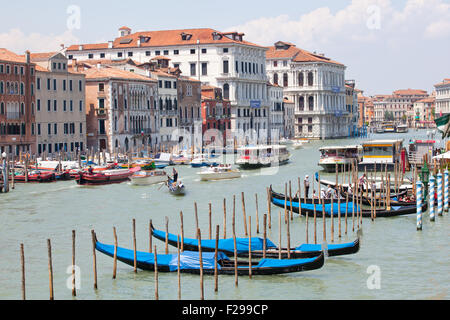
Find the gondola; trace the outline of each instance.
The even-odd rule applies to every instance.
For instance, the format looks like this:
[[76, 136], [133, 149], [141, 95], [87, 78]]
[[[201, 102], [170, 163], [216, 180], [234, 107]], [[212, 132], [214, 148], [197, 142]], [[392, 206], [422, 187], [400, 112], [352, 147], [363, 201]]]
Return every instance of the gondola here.
[[[416, 205], [416, 201], [398, 201], [396, 197], [392, 197], [390, 201], [390, 206], [411, 206]], [[313, 203], [317, 204], [321, 204], [320, 199], [316, 198], [312, 199], [313, 198], [301, 198], [301, 203], [313, 204]], [[285, 201], [285, 195], [281, 193], [274, 192], [270, 186], [271, 196], [275, 198], [280, 200]], [[363, 196], [362, 201], [363, 205], [371, 206], [371, 202], [368, 198]], [[341, 203], [346, 201], [347, 192], [341, 190]], [[329, 204], [333, 200], [329, 199], [323, 199], [324, 203]], [[292, 202], [298, 202], [298, 196], [292, 197]], [[352, 203], [353, 195], [349, 193], [349, 203]], [[406, 195], [406, 190], [398, 195], [401, 197]], [[336, 203], [339, 201], [337, 199], [333, 199], [334, 203]], [[382, 201], [384, 205], [384, 198], [382, 198]], [[288, 201], [291, 199], [288, 197]], [[378, 203], [380, 199], [377, 199]]]
[[[307, 244], [303, 244], [290, 250], [290, 259], [310, 258], [319, 256], [322, 252], [322, 245]], [[329, 244], [327, 249], [328, 251], [328, 256], [336, 256], [353, 254], [359, 251], [360, 245], [359, 237], [354, 242], [338, 244]], [[251, 251], [252, 259], [260, 259], [264, 257], [264, 239], [251, 237]], [[249, 238], [236, 238], [236, 251], [239, 258], [249, 258]], [[234, 238], [229, 239], [219, 239], [218, 244], [218, 251], [222, 252], [230, 256], [234, 256]], [[266, 238], [266, 258], [279, 259], [279, 248], [270, 240]], [[189, 251], [198, 251], [198, 239], [185, 238], [180, 240], [183, 244], [183, 249]], [[201, 241], [203, 252], [215, 252], [216, 240], [207, 240], [205, 239]], [[154, 229], [153, 223], [151, 224], [152, 234], [157, 240], [165, 241], [166, 237], [166, 232]], [[174, 247], [178, 247], [178, 236], [169, 233], [167, 234], [168, 244]], [[288, 252], [287, 248], [281, 248], [281, 255], [282, 259], [288, 259]]]
[[[251, 275], [269, 275], [289, 273], [320, 269], [324, 264], [324, 253], [321, 253], [318, 257], [302, 259], [262, 259], [258, 261], [252, 262]], [[199, 252], [186, 251], [179, 254], [181, 259], [178, 259], [178, 254], [157, 254], [157, 268], [158, 272], [178, 272], [178, 260], [180, 263], [180, 273], [200, 274], [201, 265]], [[155, 271], [155, 254], [146, 252], [136, 251], [136, 265], [139, 269], [151, 271]], [[222, 252], [218, 252], [217, 265], [218, 274], [226, 274], [231, 275], [235, 274], [235, 262]], [[215, 253], [211, 252], [202, 252], [201, 256], [202, 260], [203, 274], [208, 275], [213, 275], [215, 271]], [[134, 250], [117, 247], [117, 260], [134, 267]], [[109, 256], [114, 258], [115, 246], [103, 244], [96, 240], [96, 250]], [[237, 271], [238, 275], [249, 275], [250, 269], [248, 260], [239, 260]]]
[[[322, 217], [323, 206], [325, 209], [326, 216], [331, 217], [331, 206], [333, 206], [333, 216], [337, 217], [339, 213], [339, 207], [338, 203], [313, 204], [305, 203], [301, 203], [301, 214], [305, 216], [307, 212], [311, 217], [314, 213], [314, 206], [317, 217]], [[416, 205], [411, 206], [391, 206], [391, 210], [383, 209], [376, 209], [375, 212], [377, 218], [398, 216], [411, 214], [415, 214], [417, 211]], [[341, 213], [341, 217], [344, 216], [346, 211], [349, 214], [357, 213], [360, 208], [359, 206], [349, 202], [347, 207], [346, 202], [341, 202], [340, 209]], [[271, 200], [274, 205], [281, 208], [285, 208], [285, 200], [273, 198]], [[372, 213], [370, 209], [362, 209], [361, 212], [362, 217], [372, 218]], [[299, 214], [299, 203], [292, 201], [292, 211]], [[427, 209], [427, 203], [424, 203], [422, 207], [424, 213]], [[287, 209], [290, 210], [291, 206], [291, 202], [287, 200]]]
[[186, 189], [184, 185], [181, 181], [173, 182], [175, 181], [169, 178], [166, 184], [168, 188], [170, 193], [174, 195], [184, 195], [186, 191], [185, 189]]
[[[394, 188], [391, 188], [390, 192], [391, 198], [402, 196], [406, 194], [408, 189], [412, 189], [412, 185], [408, 185], [402, 184], [404, 185], [400, 185], [398, 189], [398, 194]], [[318, 182], [322, 185], [329, 186], [337, 191], [338, 187], [335, 182], [334, 182], [327, 180], [321, 179], [319, 182], [319, 174], [315, 172], [315, 178], [317, 182]], [[384, 188], [379, 187], [377, 187], [382, 185], [379, 182], [375, 184], [377, 185], [376, 190], [377, 193], [384, 192]], [[342, 190], [346, 192], [349, 191], [349, 184], [340, 184]], [[368, 187], [369, 191], [372, 189], [369, 183]], [[365, 184], [363, 188], [365, 191]], [[350, 190], [352, 187], [354, 186], [350, 186]]]

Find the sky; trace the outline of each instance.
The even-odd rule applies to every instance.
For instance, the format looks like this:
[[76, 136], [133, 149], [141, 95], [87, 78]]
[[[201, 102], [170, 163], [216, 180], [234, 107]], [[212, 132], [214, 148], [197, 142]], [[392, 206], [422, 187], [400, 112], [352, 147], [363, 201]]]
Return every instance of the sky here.
[[355, 80], [357, 86], [367, 96], [378, 94], [389, 94], [398, 89], [423, 89], [431, 93], [435, 84], [450, 76], [450, 0], [317, 0], [313, 1], [293, 0], [245, 0], [205, 0], [125, 1], [103, 0], [89, 1], [85, 0], [57, 1], [42, 0], [38, 2], [28, 2], [25, 7], [22, 1], [10, 1], [2, 4], [3, 15], [0, 21], [0, 46], [21, 54], [27, 49], [33, 52], [59, 51], [61, 43], [67, 46], [74, 44], [105, 42], [116, 37], [120, 26], [128, 26], [134, 31], [177, 29], [207, 27], [222, 31], [237, 31], [245, 33], [245, 40], [264, 46], [269, 46], [280, 40], [290, 42], [303, 49], [320, 53], [347, 66], [346, 79]]

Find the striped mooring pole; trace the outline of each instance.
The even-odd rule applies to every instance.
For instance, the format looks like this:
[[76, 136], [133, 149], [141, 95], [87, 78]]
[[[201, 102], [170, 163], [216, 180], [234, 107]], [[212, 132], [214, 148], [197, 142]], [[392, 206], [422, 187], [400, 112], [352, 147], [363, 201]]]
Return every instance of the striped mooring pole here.
[[418, 181], [416, 187], [416, 193], [417, 217], [417, 230], [422, 230], [422, 182], [420, 181]]
[[430, 177], [429, 184], [429, 205], [430, 221], [435, 221], [435, 178], [432, 174]]
[[437, 199], [438, 203], [437, 205], [438, 209], [437, 210], [438, 216], [442, 216], [443, 208], [443, 201], [442, 178], [442, 174], [440, 171], [437, 175]]
[[449, 206], [449, 174], [448, 170], [445, 170], [444, 173], [444, 211], [447, 212], [448, 212]]

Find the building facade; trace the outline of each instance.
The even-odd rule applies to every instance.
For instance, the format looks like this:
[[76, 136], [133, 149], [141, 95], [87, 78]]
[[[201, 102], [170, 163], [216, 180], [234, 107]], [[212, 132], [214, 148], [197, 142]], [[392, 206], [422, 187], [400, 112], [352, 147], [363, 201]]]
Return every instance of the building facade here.
[[436, 93], [436, 116], [442, 116], [450, 113], [450, 78], [446, 78], [440, 83], [434, 85]]
[[105, 66], [97, 66], [92, 68], [87, 68], [81, 71], [86, 77], [86, 99], [87, 145], [95, 150], [106, 150], [110, 152], [119, 151], [126, 152], [143, 148], [156, 148], [158, 140], [152, 133], [158, 130], [158, 120], [155, 114], [158, 96], [157, 82], [147, 77], [130, 72]]
[[268, 88], [269, 106], [270, 104], [269, 113], [269, 128], [268, 132], [270, 140], [275, 143], [281, 139], [284, 135], [284, 128], [285, 122], [284, 115], [283, 92], [283, 88], [278, 85], [273, 85], [269, 83]]
[[298, 48], [293, 44], [286, 42], [279, 41], [267, 51], [266, 69], [270, 82], [284, 87], [284, 96], [295, 102], [296, 132], [296, 137], [306, 137], [316, 139], [322, 139], [346, 137], [350, 134], [348, 129], [352, 122], [352, 115], [346, 110], [345, 101], [345, 73], [346, 67], [342, 64], [326, 57], [322, 54], [311, 53]]
[[18, 155], [22, 152], [36, 153], [35, 101], [35, 64], [31, 62], [30, 54], [28, 51], [25, 56], [20, 56], [10, 51], [0, 48], [0, 151], [12, 154]]
[[61, 151], [70, 152], [85, 151], [86, 145], [86, 115], [85, 92], [85, 78], [84, 74], [69, 71], [68, 60], [62, 53], [50, 52], [52, 53], [37, 53], [31, 54], [31, 61], [37, 64], [36, 71], [36, 114], [35, 118], [37, 130], [36, 141], [38, 154], [45, 152], [49, 154]]
[[226, 146], [227, 142], [232, 143], [227, 139], [232, 139], [231, 132], [231, 105], [230, 101], [223, 98], [222, 89], [214, 86], [203, 86], [201, 91], [202, 95], [201, 109], [202, 111], [202, 131], [203, 141], [205, 145], [208, 145], [215, 142], [220, 145]]
[[430, 128], [435, 127], [435, 99], [436, 101], [435, 95], [431, 94], [429, 97], [415, 101], [414, 104], [414, 126], [417, 128]]
[[283, 104], [284, 114], [284, 138], [291, 139], [295, 137], [295, 103], [287, 98], [284, 98]]
[[244, 34], [236, 32], [221, 32], [210, 28], [194, 29], [151, 31], [132, 33], [129, 28], [120, 28], [119, 37], [106, 43], [78, 45], [69, 46], [65, 54], [70, 59], [86, 60], [93, 59], [108, 59], [112, 60], [130, 58], [141, 63], [149, 62], [153, 57], [162, 56], [170, 59], [171, 67], [179, 68], [183, 75], [199, 80], [204, 85], [212, 85], [222, 89], [224, 99], [229, 100], [232, 106], [231, 115], [231, 126], [233, 131], [240, 130], [255, 130], [258, 136], [260, 130], [267, 130], [268, 114], [267, 79], [265, 65], [267, 48], [254, 44], [244, 40]]
[[[202, 91], [201, 82], [193, 78], [182, 76], [178, 76], [178, 85], [179, 117], [179, 128], [184, 136], [188, 136], [191, 142], [194, 134], [202, 132]], [[186, 144], [186, 148], [192, 147], [192, 143]]]

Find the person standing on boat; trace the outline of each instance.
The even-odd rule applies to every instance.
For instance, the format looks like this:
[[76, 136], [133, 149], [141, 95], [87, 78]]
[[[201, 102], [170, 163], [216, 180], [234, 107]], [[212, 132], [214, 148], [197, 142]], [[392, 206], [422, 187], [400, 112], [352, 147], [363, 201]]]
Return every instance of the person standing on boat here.
[[88, 170], [89, 174], [92, 175], [93, 175], [93, 169], [91, 165]]
[[310, 186], [309, 175], [306, 175], [304, 181], [305, 191], [307, 199], [309, 196], [309, 190]]
[[178, 173], [176, 169], [174, 167], [173, 170], [173, 181], [175, 184], [178, 180]]

